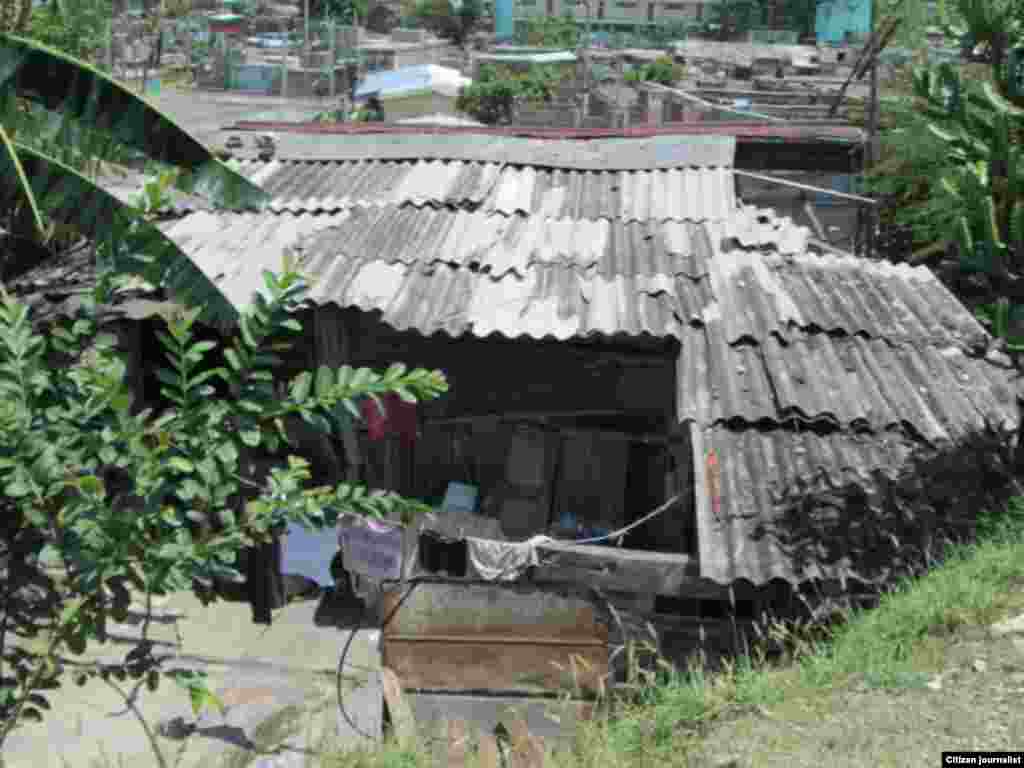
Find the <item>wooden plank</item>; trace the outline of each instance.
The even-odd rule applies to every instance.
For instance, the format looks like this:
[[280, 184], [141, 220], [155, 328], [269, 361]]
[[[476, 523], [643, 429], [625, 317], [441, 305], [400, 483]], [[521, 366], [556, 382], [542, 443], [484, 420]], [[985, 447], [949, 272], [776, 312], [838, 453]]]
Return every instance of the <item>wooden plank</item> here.
[[401, 683], [397, 674], [391, 669], [387, 667], [381, 667], [381, 680], [384, 699], [390, 718], [392, 732], [398, 743], [407, 743], [415, 738], [415, 720], [411, 708], [402, 691]]
[[497, 741], [493, 734], [486, 732], [480, 732], [478, 740], [478, 768], [501, 768], [501, 761]]
[[447, 762], [448, 768], [465, 768], [467, 761], [467, 751], [468, 729], [466, 721], [462, 719], [449, 719], [447, 723]]
[[511, 740], [513, 763], [514, 768], [543, 768], [545, 755], [543, 741], [530, 733], [524, 719], [518, 715], [514, 715], [506, 719], [504, 724], [509, 733]]

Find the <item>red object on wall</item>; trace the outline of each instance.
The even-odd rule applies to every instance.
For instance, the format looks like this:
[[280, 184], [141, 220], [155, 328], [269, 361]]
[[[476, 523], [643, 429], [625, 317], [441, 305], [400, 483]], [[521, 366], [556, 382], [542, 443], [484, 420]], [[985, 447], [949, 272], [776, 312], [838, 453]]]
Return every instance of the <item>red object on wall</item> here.
[[398, 434], [406, 444], [415, 442], [418, 428], [415, 403], [406, 403], [396, 394], [390, 393], [379, 397], [384, 410], [383, 415], [374, 400], [367, 398], [363, 399], [360, 404], [362, 414], [367, 426], [368, 436], [370, 440], [379, 440], [390, 434]]

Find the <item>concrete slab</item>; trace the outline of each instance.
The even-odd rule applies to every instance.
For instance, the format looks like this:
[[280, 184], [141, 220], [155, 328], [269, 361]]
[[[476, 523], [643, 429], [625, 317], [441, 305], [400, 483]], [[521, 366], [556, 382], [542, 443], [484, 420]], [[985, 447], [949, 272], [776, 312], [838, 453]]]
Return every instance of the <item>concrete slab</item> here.
[[[313, 624], [317, 602], [294, 603], [275, 613], [271, 627], [252, 625], [249, 605], [222, 602], [205, 608], [189, 592], [172, 595], [160, 608], [167, 623], [156, 624], [164, 638], [163, 650], [176, 654], [167, 664], [206, 671], [211, 685], [227, 706], [226, 713], [205, 712], [196, 720], [185, 692], [166, 679], [155, 693], [142, 689], [137, 701], [138, 710], [152, 728], [177, 718], [195, 728], [177, 737], [156, 735], [164, 755], [183, 768], [216, 765], [249, 765], [265, 758], [264, 767], [300, 765], [313, 749], [328, 743], [337, 748], [365, 743], [367, 737], [380, 738], [383, 702], [379, 683], [379, 633], [370, 629], [358, 632], [351, 645], [342, 680], [345, 706], [356, 727], [350, 726], [338, 712], [335, 671], [349, 631]], [[98, 760], [105, 765], [129, 765], [140, 768], [156, 765], [144, 730], [118, 694], [98, 679], [79, 689], [70, 682], [51, 697], [52, 715], [41, 724], [16, 731], [4, 749], [6, 768], [86, 767]], [[116, 640], [89, 652], [89, 657], [111, 660], [123, 657], [142, 624], [127, 623], [116, 626]]]

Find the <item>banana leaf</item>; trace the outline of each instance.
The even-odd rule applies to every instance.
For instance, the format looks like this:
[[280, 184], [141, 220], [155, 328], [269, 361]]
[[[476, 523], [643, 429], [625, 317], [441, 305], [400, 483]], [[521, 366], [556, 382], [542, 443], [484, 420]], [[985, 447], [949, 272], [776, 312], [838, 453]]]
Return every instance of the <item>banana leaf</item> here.
[[5, 186], [9, 184], [17, 190], [18, 194], [10, 200], [14, 207], [24, 206], [30, 215], [34, 226], [37, 232], [41, 233], [45, 232], [45, 224], [29, 180], [14, 144], [10, 139], [4, 127], [0, 124], [0, 177], [5, 181]]
[[145, 220], [136, 208], [123, 202], [77, 171], [31, 148], [16, 142], [6, 143], [16, 151], [13, 162], [9, 151], [0, 156], [0, 163], [7, 161], [10, 168], [16, 164], [24, 170], [20, 175], [0, 169], [0, 209], [32, 202], [52, 220], [71, 224], [85, 237], [95, 242], [110, 244], [118, 270], [140, 276], [150, 284], [164, 289], [169, 296], [187, 305], [200, 308], [202, 320], [223, 329], [237, 321], [237, 311], [217, 287], [188, 256], [155, 225]]
[[0, 95], [10, 92], [52, 110], [68, 114], [88, 125], [107, 132], [119, 142], [157, 161], [177, 167], [183, 171], [177, 186], [182, 190], [202, 194], [221, 207], [233, 209], [260, 209], [267, 203], [267, 196], [259, 187], [227, 167], [205, 147], [144, 98], [122, 86], [96, 68], [36, 42], [10, 35], [0, 34]]

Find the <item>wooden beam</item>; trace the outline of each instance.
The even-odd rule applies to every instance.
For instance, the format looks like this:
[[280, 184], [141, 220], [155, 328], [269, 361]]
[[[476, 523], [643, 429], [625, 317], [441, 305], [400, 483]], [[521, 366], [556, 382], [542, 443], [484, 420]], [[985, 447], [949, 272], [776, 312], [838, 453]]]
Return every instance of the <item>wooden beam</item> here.
[[465, 768], [467, 763], [467, 755], [468, 729], [466, 721], [462, 719], [450, 719], [447, 723], [447, 762], [448, 768]]
[[829, 242], [829, 238], [822, 224], [818, 218], [813, 204], [809, 198], [804, 203], [804, 210], [810, 221], [815, 232], [822, 241]]
[[497, 742], [493, 734], [486, 732], [480, 732], [478, 739], [478, 768], [501, 768], [501, 759]]
[[850, 193], [846, 193], [780, 178], [734, 169], [733, 174], [762, 181], [776, 183], [780, 185], [817, 193], [824, 194], [839, 198], [853, 201], [868, 205], [878, 205], [878, 200]]
[[410, 706], [404, 696], [399, 678], [393, 670], [387, 667], [382, 667], [380, 672], [384, 701], [390, 717], [392, 732], [399, 744], [411, 744], [416, 735], [415, 720]]

